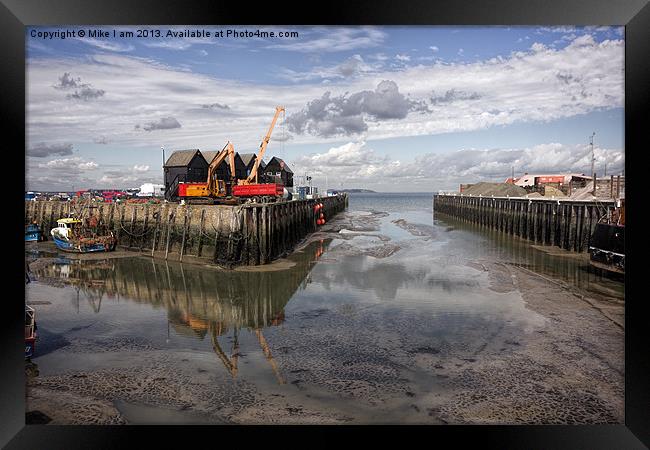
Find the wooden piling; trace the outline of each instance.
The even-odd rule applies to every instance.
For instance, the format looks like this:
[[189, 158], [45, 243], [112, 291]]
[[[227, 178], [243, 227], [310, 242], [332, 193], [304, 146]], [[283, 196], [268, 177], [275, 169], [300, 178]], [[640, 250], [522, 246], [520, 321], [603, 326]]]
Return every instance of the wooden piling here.
[[567, 204], [567, 224], [565, 249], [568, 250], [572, 249], [574, 236], [573, 233], [575, 224], [573, 206], [572, 204]]
[[122, 231], [124, 219], [125, 211], [125, 204], [122, 204], [122, 208], [121, 209], [119, 227], [116, 231], [116, 238], [118, 242], [121, 245], [125, 245], [122, 243], [120, 243], [120, 236], [122, 235]]
[[197, 255], [199, 257], [201, 257], [202, 251], [203, 235], [205, 231], [205, 209], [202, 209], [201, 212], [200, 224], [199, 228]]
[[153, 235], [152, 244], [152, 248], [151, 255], [153, 258], [155, 250], [156, 246], [156, 239], [159, 228], [159, 215], [156, 219], [156, 222]]
[[180, 251], [179, 261], [183, 262], [182, 261], [184, 253], [186, 240], [186, 235], [188, 231], [188, 218], [189, 206], [185, 206], [185, 211], [183, 227], [182, 239]]
[[149, 204], [146, 204], [144, 208], [144, 221], [142, 235], [140, 241], [140, 243], [139, 250], [142, 251], [144, 247], [144, 243], [148, 232], [149, 208]]
[[578, 251], [581, 252], [588, 251], [588, 247], [589, 233], [590, 233], [589, 228], [588, 205], [583, 205], [581, 215], [582, 219], [581, 226], [581, 230], [580, 245]]
[[250, 213], [252, 210], [252, 208], [244, 208], [242, 211], [242, 235], [244, 239], [243, 244], [239, 247], [241, 247], [241, 252], [240, 261], [245, 265], [249, 265], [250, 251]]
[[268, 263], [268, 209], [267, 205], [262, 207], [261, 227], [260, 234], [261, 238], [260, 247], [260, 263], [264, 264]]
[[261, 208], [257, 207], [253, 209], [253, 239], [254, 243], [253, 250], [253, 257], [252, 264], [256, 265], [260, 264], [260, 239], [259, 220], [259, 216]]
[[167, 234], [166, 243], [165, 256], [165, 260], [167, 260], [170, 246], [170, 242], [171, 228], [172, 219], [175, 215], [175, 211], [169, 213], [167, 224]]
[[54, 222], [54, 206], [52, 206], [50, 210], [49, 220], [47, 230], [54, 228], [53, 224]]
[[134, 236], [133, 235], [135, 218], [136, 216], [136, 212], [137, 208], [136, 205], [133, 205], [132, 210], [130, 226], [129, 233], [129, 243], [128, 247], [133, 247], [133, 240]]
[[217, 263], [217, 256], [219, 237], [219, 230], [218, 227], [215, 231], [215, 238], [213, 256], [213, 262]]
[[110, 213], [109, 214], [109, 227], [110, 229], [114, 229], [114, 217], [115, 203], [111, 203], [111, 204], [109, 208]]

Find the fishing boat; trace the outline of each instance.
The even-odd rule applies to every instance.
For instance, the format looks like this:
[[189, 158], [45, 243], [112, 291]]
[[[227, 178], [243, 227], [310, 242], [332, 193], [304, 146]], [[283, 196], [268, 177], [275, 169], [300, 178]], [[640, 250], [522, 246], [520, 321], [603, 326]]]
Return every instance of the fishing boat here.
[[37, 337], [37, 329], [35, 317], [35, 310], [31, 307], [25, 304], [25, 359], [29, 359], [34, 355], [35, 349], [35, 344]]
[[101, 252], [114, 251], [117, 241], [111, 230], [105, 233], [98, 233], [97, 227], [84, 227], [82, 220], [74, 218], [64, 218], [57, 220], [57, 227], [50, 231], [56, 246], [61, 250], [68, 252], [80, 253]]
[[37, 242], [43, 240], [43, 236], [40, 228], [36, 222], [25, 225], [25, 242]]
[[625, 247], [624, 243], [625, 231], [625, 208], [624, 199], [619, 199], [615, 209], [611, 214], [603, 218], [603, 222], [596, 224], [589, 246], [590, 262], [591, 265], [614, 273], [625, 274]]

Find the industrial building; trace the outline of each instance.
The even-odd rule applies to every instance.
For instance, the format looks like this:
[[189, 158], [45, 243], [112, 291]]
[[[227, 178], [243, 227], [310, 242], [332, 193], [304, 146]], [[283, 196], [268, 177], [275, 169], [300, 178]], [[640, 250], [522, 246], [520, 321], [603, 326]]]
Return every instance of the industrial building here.
[[524, 175], [518, 178], [510, 178], [506, 179], [505, 183], [512, 184], [523, 187], [527, 187], [538, 186], [544, 184], [556, 184], [558, 187], [572, 183], [583, 183], [592, 179], [592, 177], [581, 174], [531, 174], [525, 173]]

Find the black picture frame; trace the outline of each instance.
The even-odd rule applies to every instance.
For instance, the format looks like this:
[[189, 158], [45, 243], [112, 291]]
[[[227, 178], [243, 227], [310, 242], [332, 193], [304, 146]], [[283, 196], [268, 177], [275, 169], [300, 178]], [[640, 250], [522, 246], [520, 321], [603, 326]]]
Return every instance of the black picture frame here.
[[[609, 0], [530, 0], [526, 2], [511, 0], [432, 2], [423, 0], [358, 2], [333, 1], [302, 4], [293, 8], [279, 3], [254, 6], [246, 2], [147, 0], [136, 1], [114, 0], [100, 4], [77, 0], [0, 0], [0, 29], [2, 33], [2, 114], [12, 145], [4, 150], [17, 156], [8, 173], [20, 183], [24, 161], [18, 149], [25, 144], [25, 27], [33, 25], [112, 24], [134, 25], [145, 24], [261, 24], [348, 25], [625, 25], [625, 59], [625, 165], [627, 173], [627, 242], [641, 242], [638, 221], [641, 209], [637, 194], [641, 155], [647, 146], [641, 139], [648, 128], [649, 79], [650, 7], [647, 0], [616, 2]], [[625, 302], [625, 424], [596, 426], [420, 426], [352, 427], [355, 432], [370, 431], [375, 438], [394, 437], [405, 443], [424, 438], [432, 444], [441, 438], [454, 441], [454, 446], [472, 443], [488, 448], [568, 448], [575, 449], [646, 448], [650, 443], [650, 411], [648, 331], [642, 305], [643, 297], [639, 295]], [[0, 444], [10, 448], [112, 448], [133, 444], [141, 437], [172, 445], [191, 445], [199, 433], [206, 442], [223, 443], [224, 436], [249, 442], [252, 427], [96, 427], [25, 425], [25, 378], [22, 351], [22, 303], [18, 298], [24, 290], [21, 258], [9, 258], [5, 277], [18, 294], [5, 296], [0, 360]], [[346, 436], [350, 427], [259, 427], [254, 430], [277, 445], [306, 435], [312, 441], [323, 433]], [[633, 259], [626, 266], [626, 298], [630, 287], [640, 276], [639, 266], [634, 263], [643, 251], [626, 244], [626, 254]], [[25, 206], [10, 186], [5, 199], [9, 222], [22, 229], [20, 214], [12, 214]], [[289, 8], [299, 12], [288, 15]]]

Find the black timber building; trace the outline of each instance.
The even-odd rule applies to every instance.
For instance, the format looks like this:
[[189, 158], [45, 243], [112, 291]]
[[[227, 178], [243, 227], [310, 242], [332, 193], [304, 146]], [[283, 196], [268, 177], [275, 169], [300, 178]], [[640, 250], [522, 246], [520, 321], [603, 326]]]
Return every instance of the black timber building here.
[[207, 178], [208, 164], [199, 149], [189, 149], [187, 150], [178, 150], [173, 152], [164, 165], [165, 197], [169, 200], [173, 200], [177, 199], [178, 182], [204, 182]]
[[293, 187], [293, 172], [283, 160], [277, 157], [273, 157], [265, 167], [263, 172], [266, 177], [268, 182], [271, 182], [275, 177], [279, 177], [285, 187]]
[[[249, 176], [257, 159], [257, 155], [254, 153], [244, 153], [240, 155], [242, 160], [246, 166], [246, 177]], [[263, 182], [264, 169], [266, 165], [265, 160], [261, 160], [258, 169], [258, 181]]]
[[[216, 171], [218, 180], [230, 181], [231, 175], [228, 158], [227, 156], [219, 166]], [[241, 157], [238, 153], [235, 153], [234, 159], [235, 163], [235, 178], [238, 179], [246, 178], [246, 167]], [[210, 164], [219, 151], [203, 151], [203, 155], [208, 165]]]

